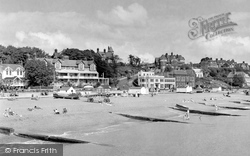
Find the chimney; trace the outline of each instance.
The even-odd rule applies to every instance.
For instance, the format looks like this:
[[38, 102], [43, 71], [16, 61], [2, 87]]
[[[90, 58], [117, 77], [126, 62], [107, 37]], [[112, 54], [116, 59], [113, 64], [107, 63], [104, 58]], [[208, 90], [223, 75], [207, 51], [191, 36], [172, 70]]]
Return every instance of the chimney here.
[[173, 52], [171, 52], [171, 56], [173, 56]]
[[245, 61], [242, 62], [245, 63]]
[[97, 52], [99, 52], [99, 48], [97, 48]]
[[236, 69], [233, 69], [233, 74], [237, 73], [236, 72]]
[[216, 58], [216, 61], [218, 61], [218, 58]]
[[106, 53], [106, 49], [104, 49], [104, 53]]
[[221, 57], [220, 60], [223, 60]]

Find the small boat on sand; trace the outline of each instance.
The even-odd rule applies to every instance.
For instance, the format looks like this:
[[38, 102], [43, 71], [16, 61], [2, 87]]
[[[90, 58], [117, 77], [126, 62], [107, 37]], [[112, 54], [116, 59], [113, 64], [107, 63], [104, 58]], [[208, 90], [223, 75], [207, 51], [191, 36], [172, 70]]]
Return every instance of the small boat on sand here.
[[80, 99], [80, 96], [79, 95], [75, 93], [67, 94], [53, 93], [53, 97], [56, 98], [69, 99]]

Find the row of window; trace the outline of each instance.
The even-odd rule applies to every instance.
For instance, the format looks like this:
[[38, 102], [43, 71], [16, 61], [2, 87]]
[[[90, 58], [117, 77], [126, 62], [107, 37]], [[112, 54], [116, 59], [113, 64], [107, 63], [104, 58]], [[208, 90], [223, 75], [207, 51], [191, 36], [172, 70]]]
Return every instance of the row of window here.
[[173, 85], [167, 84], [162, 84], [159, 86], [157, 86], [153, 84], [147, 85], [149, 84], [143, 84], [140, 86], [144, 87], [148, 87], [152, 88], [153, 87], [157, 87], [158, 89], [158, 87], [163, 89], [164, 88], [172, 88]]
[[[152, 82], [164, 82], [164, 79], [148, 79], [148, 83], [149, 81]], [[165, 82], [175, 82], [175, 79], [165, 79]], [[140, 82], [147, 82], [147, 80], [143, 79], [139, 79]]]
[[[6, 75], [7, 75], [11, 76], [12, 74], [12, 70], [9, 68], [7, 68], [6, 71]], [[23, 71], [20, 69], [18, 69], [16, 70], [17, 74], [18, 75], [22, 76], [23, 75]]]
[[[60, 73], [59, 76], [65, 76], [76, 77], [80, 74], [76, 73], [68, 73], [70, 74], [66, 73]], [[95, 74], [89, 74], [81, 73], [80, 76], [87, 77], [96, 77], [99, 75]]]
[[185, 76], [184, 78], [184, 76], [182, 77], [177, 76], [176, 79], [176, 81], [194, 81], [194, 77]]
[[[68, 67], [66, 66], [62, 67], [61, 65], [62, 64], [58, 62], [55, 64], [55, 68], [57, 69], [61, 69], [76, 70], [84, 70], [84, 64], [79, 64], [78, 67], [70, 67], [72, 66]], [[93, 64], [90, 65], [90, 70], [93, 71], [97, 70], [96, 69], [96, 66]]]

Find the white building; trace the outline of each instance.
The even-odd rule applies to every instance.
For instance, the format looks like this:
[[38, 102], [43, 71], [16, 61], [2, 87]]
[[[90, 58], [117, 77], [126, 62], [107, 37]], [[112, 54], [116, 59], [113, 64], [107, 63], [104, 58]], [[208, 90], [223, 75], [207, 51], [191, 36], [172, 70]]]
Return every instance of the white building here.
[[203, 73], [202, 69], [200, 69], [196, 68], [198, 69], [193, 69], [196, 75], [196, 77], [201, 78], [203, 77]]
[[60, 83], [65, 84], [68, 82], [69, 82], [75, 85], [80, 85], [78, 84], [87, 85], [93, 85], [99, 82], [104, 85], [109, 84], [109, 78], [99, 77], [99, 74], [96, 69], [96, 64], [95, 66], [94, 60], [79, 60], [59, 59], [49, 59], [43, 58], [45, 59], [40, 59], [38, 60], [43, 60], [47, 63], [50, 63], [55, 66], [55, 79]]
[[0, 82], [7, 86], [18, 87], [23, 87], [25, 86], [25, 82], [24, 78], [25, 76], [24, 67], [22, 65], [16, 64], [0, 64]]
[[149, 94], [149, 89], [144, 87], [130, 87], [128, 91], [129, 94], [144, 94], [142, 95], [146, 94]]
[[167, 78], [163, 76], [155, 75], [155, 73], [153, 72], [146, 72], [140, 71], [138, 74], [138, 82], [139, 86], [149, 88], [167, 89], [169, 89], [174, 88], [176, 84], [175, 83], [175, 78]]

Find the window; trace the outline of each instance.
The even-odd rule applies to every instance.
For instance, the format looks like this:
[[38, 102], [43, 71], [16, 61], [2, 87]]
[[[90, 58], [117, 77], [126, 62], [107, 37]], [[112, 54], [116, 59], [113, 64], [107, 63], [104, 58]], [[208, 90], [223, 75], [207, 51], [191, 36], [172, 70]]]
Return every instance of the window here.
[[163, 79], [160, 79], [160, 82], [163, 82]]
[[79, 71], [80, 70], [84, 70], [84, 64], [82, 63], [81, 62], [78, 66]]
[[58, 62], [56, 62], [55, 67], [57, 69], [61, 69], [61, 64], [58, 60]]
[[150, 82], [154, 82], [154, 79], [150, 79]]
[[95, 71], [96, 69], [96, 68], [95, 64], [91, 64], [90, 67], [90, 71]]

